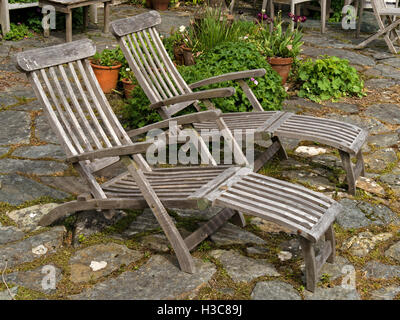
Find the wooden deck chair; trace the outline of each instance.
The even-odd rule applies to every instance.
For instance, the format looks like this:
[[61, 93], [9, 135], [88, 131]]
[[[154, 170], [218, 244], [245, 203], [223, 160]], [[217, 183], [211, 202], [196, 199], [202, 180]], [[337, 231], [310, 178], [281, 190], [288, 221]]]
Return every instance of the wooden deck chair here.
[[[400, 45], [400, 33], [397, 29], [400, 23], [400, 8], [388, 7], [384, 0], [371, 0], [371, 3], [374, 14], [379, 27], [379, 31], [375, 34], [369, 37], [356, 46], [355, 49], [361, 49], [365, 47], [370, 42], [377, 39], [382, 35], [391, 53], [396, 54], [398, 53], [393, 43], [397, 40], [397, 44]], [[360, 17], [361, 17], [364, 3], [365, 2], [361, 1]], [[357, 31], [357, 35], [359, 32], [359, 26], [361, 25], [361, 21], [359, 21]]]
[[[150, 12], [127, 18], [113, 21], [110, 25], [110, 29], [117, 39], [124, 54], [139, 83], [151, 102], [150, 108], [157, 110], [164, 119], [168, 119], [178, 112], [190, 105], [197, 106], [198, 100], [203, 100], [209, 104], [210, 95], [207, 90], [193, 92], [192, 90], [206, 85], [233, 80], [237, 81], [253, 106], [254, 112], [232, 113], [223, 114], [223, 119], [231, 130], [242, 129], [254, 129], [258, 135], [269, 139], [271, 135], [273, 143], [254, 163], [254, 170], [258, 171], [275, 153], [286, 160], [287, 156], [278, 138], [291, 138], [314, 141], [338, 148], [346, 174], [349, 192], [354, 195], [356, 191], [356, 181], [359, 175], [364, 175], [364, 163], [361, 148], [368, 136], [367, 131], [354, 125], [329, 119], [298, 115], [289, 112], [271, 111], [265, 111], [244, 79], [255, 77], [265, 76], [265, 69], [260, 69], [236, 72], [216, 76], [188, 85], [172, 62], [164, 47], [155, 27], [161, 23], [161, 17], [157, 11], [148, 11]], [[215, 122], [194, 123], [195, 129], [217, 129]], [[354, 166], [351, 160], [352, 155], [358, 160]], [[147, 128], [146, 127], [136, 130], [137, 135]]]
[[[17, 53], [17, 66], [28, 76], [37, 97], [44, 109], [49, 124], [58, 137], [67, 155], [67, 159], [85, 180], [90, 188], [91, 194], [78, 196], [78, 200], [59, 205], [40, 220], [40, 225], [46, 226], [58, 219], [74, 212], [93, 209], [103, 210], [131, 208], [138, 209], [150, 207], [172, 246], [182, 270], [191, 273], [196, 271], [190, 251], [232, 217], [239, 217], [239, 211], [268, 220], [290, 229], [299, 236], [305, 257], [307, 289], [313, 291], [318, 280], [318, 273], [325, 261], [333, 262], [335, 255], [335, 239], [332, 225], [342, 206], [328, 197], [300, 186], [253, 173], [246, 158], [217, 110], [213, 110], [186, 115], [152, 124], [151, 128], [167, 128], [172, 120], [179, 125], [199, 121], [216, 121], [226, 141], [232, 141], [232, 149], [237, 152], [236, 162], [240, 165], [218, 166], [199, 135], [199, 149], [210, 162], [208, 166], [186, 166], [152, 169], [142, 155], [154, 141], [149, 141], [133, 143], [113, 112], [95, 77], [88, 60], [95, 52], [95, 47], [90, 40], [79, 40], [74, 42]], [[200, 205], [218, 206], [224, 209], [192, 234], [183, 239], [165, 208], [196, 208]], [[120, 160], [127, 168], [125, 172], [101, 184], [95, 179], [96, 171]], [[315, 255], [314, 244], [325, 235], [324, 246], [319, 255]], [[215, 95], [224, 96], [232, 94], [233, 88], [213, 89]]]

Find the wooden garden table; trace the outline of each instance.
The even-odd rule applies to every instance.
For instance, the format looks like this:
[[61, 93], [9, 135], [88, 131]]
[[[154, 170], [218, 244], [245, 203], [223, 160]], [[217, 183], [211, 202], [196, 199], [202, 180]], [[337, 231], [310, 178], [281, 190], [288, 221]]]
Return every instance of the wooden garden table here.
[[72, 42], [72, 9], [80, 7], [83, 7], [84, 13], [84, 21], [83, 19], [84, 28], [86, 28], [88, 24], [88, 18], [89, 6], [98, 4], [99, 3], [104, 3], [104, 25], [103, 32], [106, 33], [109, 31], [109, 24], [110, 6], [113, 0], [39, 0], [39, 6], [42, 7], [46, 5], [50, 5], [54, 7], [56, 11], [60, 12], [65, 13], [66, 17], [66, 42]]

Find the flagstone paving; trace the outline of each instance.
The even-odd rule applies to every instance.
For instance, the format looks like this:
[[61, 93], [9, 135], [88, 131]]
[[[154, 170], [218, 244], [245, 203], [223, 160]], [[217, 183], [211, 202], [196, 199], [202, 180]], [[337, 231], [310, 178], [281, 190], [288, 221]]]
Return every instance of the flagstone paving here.
[[[304, 289], [304, 263], [297, 237], [283, 228], [257, 218], [248, 217], [245, 229], [229, 223], [192, 252], [198, 271], [191, 275], [180, 271], [170, 245], [150, 211], [120, 211], [109, 221], [98, 211], [82, 212], [57, 222], [49, 228], [38, 227], [38, 220], [59, 203], [88, 190], [74, 170], [63, 162], [65, 156], [54, 134], [45, 120], [44, 113], [25, 77], [15, 69], [13, 58], [17, 52], [64, 42], [64, 32], [53, 32], [49, 38], [39, 37], [16, 42], [3, 41], [0, 46], [0, 80], [9, 79], [0, 90], [0, 266], [10, 290], [0, 280], [0, 299], [276, 299], [400, 299], [400, 161], [400, 58], [389, 53], [381, 40], [374, 41], [368, 48], [357, 51], [350, 49], [361, 39], [355, 39], [354, 32], [341, 30], [339, 24], [328, 23], [328, 33], [321, 36], [318, 30], [318, 21], [308, 20], [305, 26], [303, 58], [329, 54], [348, 59], [363, 75], [368, 95], [361, 99], [350, 98], [335, 102], [315, 103], [295, 96], [284, 102], [283, 110], [345, 121], [369, 129], [370, 137], [363, 149], [366, 165], [366, 178], [359, 180], [356, 197], [346, 194], [345, 176], [337, 150], [320, 145], [287, 138], [283, 142], [289, 153], [289, 161], [273, 161], [262, 169], [261, 173], [301, 184], [335, 198], [345, 207], [335, 223], [337, 262], [323, 266], [317, 290], [313, 294]], [[219, 211], [214, 208], [201, 212], [194, 210], [169, 210], [182, 235], [192, 230]], [[161, 34], [167, 35], [172, 26], [188, 25], [192, 10], [179, 9], [162, 12]], [[73, 35], [74, 39], [91, 38], [100, 50], [117, 45], [112, 35], [101, 33], [101, 9], [99, 26], [89, 26], [87, 33]], [[112, 7], [111, 20], [140, 13], [147, 9], [126, 5]], [[371, 16], [367, 14], [362, 31], [372, 32], [374, 28]], [[54, 282], [49, 281], [53, 269]]]

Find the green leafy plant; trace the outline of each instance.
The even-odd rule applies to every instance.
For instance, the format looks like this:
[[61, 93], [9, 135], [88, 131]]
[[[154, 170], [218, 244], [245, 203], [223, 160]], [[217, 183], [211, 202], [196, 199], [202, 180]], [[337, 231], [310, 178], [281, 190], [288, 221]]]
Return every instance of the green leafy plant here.
[[363, 83], [354, 67], [350, 66], [348, 60], [337, 58], [339, 57], [325, 55], [320, 59], [314, 61], [309, 59], [301, 63], [299, 68], [298, 75], [301, 86], [297, 96], [308, 98], [313, 101], [319, 102], [322, 100], [337, 99], [343, 96], [356, 96], [360, 97], [364, 95], [363, 90]]
[[[226, 73], [246, 70], [262, 68], [266, 69], [266, 76], [255, 79], [247, 79], [246, 81], [258, 99], [265, 110], [276, 110], [281, 108], [282, 102], [287, 95], [282, 85], [280, 76], [274, 71], [266, 60], [257, 50], [255, 44], [243, 41], [238, 42], [231, 42], [220, 45], [204, 54], [200, 55], [193, 66], [180, 66], [179, 70], [187, 83], [191, 83], [214, 76]], [[199, 89], [206, 89], [233, 86], [236, 90], [236, 94], [231, 97], [222, 99], [214, 99], [213, 101], [217, 108], [225, 112], [252, 111], [252, 106], [237, 82], [230, 81], [222, 83], [206, 86]]]
[[302, 39], [302, 33], [297, 27], [292, 31], [290, 27], [287, 27], [285, 32], [283, 29], [282, 23], [283, 23], [280, 12], [275, 19], [273, 23], [273, 27], [272, 32], [267, 24], [259, 23], [259, 29], [254, 41], [259, 51], [266, 56], [269, 57], [295, 58], [300, 52], [303, 44]]
[[4, 37], [5, 40], [9, 40], [16, 41], [21, 40], [25, 38], [31, 37], [34, 35], [29, 31], [29, 27], [24, 24], [20, 23], [14, 24], [16, 23], [11, 23], [10, 26], [10, 30]]
[[127, 100], [125, 105], [121, 109], [122, 122], [125, 128], [139, 128], [144, 126], [148, 124], [154, 123], [162, 120], [161, 116], [154, 110], [149, 109], [150, 102], [146, 95], [140, 86], [136, 86], [131, 92], [132, 98]]
[[251, 22], [238, 20], [230, 22], [220, 9], [207, 8], [203, 13], [203, 17], [196, 22], [193, 22], [188, 31], [193, 42], [193, 51], [205, 52], [221, 44], [228, 42], [237, 42], [243, 39], [247, 35], [252, 34], [256, 28], [255, 24]]
[[133, 72], [130, 68], [126, 67], [127, 68], [121, 68], [120, 72], [119, 73], [120, 79], [128, 79], [132, 84], [136, 84], [138, 83], [136, 78]]
[[121, 50], [118, 46], [116, 48], [110, 49], [107, 48], [100, 52], [96, 52], [92, 59], [92, 63], [102, 66], [107, 66], [109, 67], [114, 66], [125, 63], [125, 59]]

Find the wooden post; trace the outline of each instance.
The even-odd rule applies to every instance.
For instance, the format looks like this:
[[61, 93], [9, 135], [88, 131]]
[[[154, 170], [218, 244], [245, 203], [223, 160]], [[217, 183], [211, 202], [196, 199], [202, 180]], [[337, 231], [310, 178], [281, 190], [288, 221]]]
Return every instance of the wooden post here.
[[103, 31], [104, 33], [108, 33], [109, 31], [109, 22], [110, 6], [111, 2], [104, 2], [104, 27]]
[[71, 42], [72, 40], [72, 12], [70, 9], [69, 12], [65, 14], [66, 18], [66, 42]]
[[3, 36], [10, 31], [9, 11], [8, 6], [8, 0], [0, 0], [1, 1], [0, 10], [0, 22]]
[[85, 31], [87, 29], [89, 21], [89, 6], [84, 6], [83, 9], [83, 30]]
[[91, 5], [90, 6], [90, 21], [95, 24], [99, 23], [98, 22], [97, 11], [97, 5], [95, 4]]

